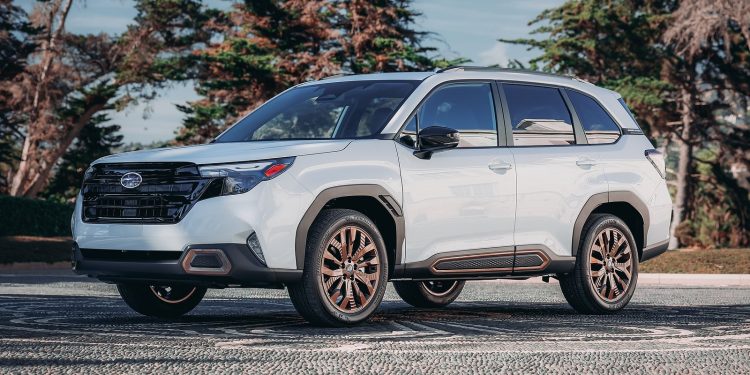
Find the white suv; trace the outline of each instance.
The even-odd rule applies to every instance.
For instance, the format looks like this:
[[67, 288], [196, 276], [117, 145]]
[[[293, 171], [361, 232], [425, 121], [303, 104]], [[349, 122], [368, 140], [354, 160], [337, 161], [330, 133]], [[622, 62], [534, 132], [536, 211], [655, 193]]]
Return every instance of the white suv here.
[[568, 302], [581, 313], [608, 313], [622, 309], [632, 297], [637, 281], [639, 262], [663, 253], [668, 243], [671, 202], [664, 178], [664, 159], [643, 134], [619, 94], [573, 78], [492, 68], [454, 67], [435, 72], [342, 76], [298, 85], [273, 98], [206, 145], [124, 153], [96, 160], [86, 173], [73, 218], [73, 266], [76, 272], [116, 284], [125, 302], [139, 313], [164, 318], [180, 316], [198, 305], [207, 288], [244, 287], [287, 287], [294, 306], [311, 323], [336, 326], [360, 322], [374, 314], [390, 280], [403, 300], [417, 307], [443, 307], [458, 297], [466, 280], [555, 276]]

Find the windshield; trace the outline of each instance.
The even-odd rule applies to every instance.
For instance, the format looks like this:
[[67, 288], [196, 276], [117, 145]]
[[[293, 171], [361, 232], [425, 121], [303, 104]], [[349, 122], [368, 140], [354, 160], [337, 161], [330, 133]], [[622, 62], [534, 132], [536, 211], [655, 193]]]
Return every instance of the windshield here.
[[420, 81], [350, 81], [348, 82], [324, 83], [294, 88], [266, 103], [241, 120], [217, 138], [215, 142], [230, 142], [301, 139], [364, 138], [378, 134], [385, 126], [393, 114], [418, 85]]

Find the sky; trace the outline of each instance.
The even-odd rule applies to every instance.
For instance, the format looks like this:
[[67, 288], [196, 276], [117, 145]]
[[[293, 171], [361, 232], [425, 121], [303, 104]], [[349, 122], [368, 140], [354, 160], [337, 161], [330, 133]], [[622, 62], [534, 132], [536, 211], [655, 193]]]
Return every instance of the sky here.
[[[433, 32], [433, 36], [426, 44], [438, 48], [438, 53], [448, 58], [464, 57], [472, 60], [472, 65], [506, 64], [510, 58], [525, 62], [539, 53], [527, 50], [524, 46], [509, 45], [497, 42], [499, 38], [513, 39], [530, 36], [530, 31], [535, 28], [526, 24], [543, 10], [560, 5], [563, 0], [483, 0], [461, 1], [435, 0], [415, 0], [412, 7], [423, 15], [417, 19], [416, 29]], [[146, 104], [130, 107], [121, 112], [110, 113], [111, 123], [120, 125], [125, 143], [135, 142], [146, 143], [174, 139], [175, 131], [180, 125], [183, 114], [174, 106], [198, 98], [189, 84], [178, 84], [171, 88], [162, 91], [158, 97]], [[121, 33], [136, 15], [132, 0], [76, 0], [70, 12], [66, 28], [72, 33]], [[34, 1], [22, 0], [16, 2], [29, 12], [32, 8]], [[230, 1], [214, 0], [209, 2], [222, 7], [229, 7]]]

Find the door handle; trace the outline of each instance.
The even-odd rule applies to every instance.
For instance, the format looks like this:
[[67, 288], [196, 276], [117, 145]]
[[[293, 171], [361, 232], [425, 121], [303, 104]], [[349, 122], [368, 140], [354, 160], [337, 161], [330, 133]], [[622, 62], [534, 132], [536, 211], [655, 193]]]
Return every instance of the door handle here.
[[576, 161], [576, 165], [582, 167], [589, 167], [597, 165], [597, 163], [595, 160], [588, 158], [581, 158]]
[[488, 166], [490, 170], [497, 172], [503, 172], [509, 170], [513, 167], [511, 163], [502, 161], [497, 161], [499, 162], [491, 162]]

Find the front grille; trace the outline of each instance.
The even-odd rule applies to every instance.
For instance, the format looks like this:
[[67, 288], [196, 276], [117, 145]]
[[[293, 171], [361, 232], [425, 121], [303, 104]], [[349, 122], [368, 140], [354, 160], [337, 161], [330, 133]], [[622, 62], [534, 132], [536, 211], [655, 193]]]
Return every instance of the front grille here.
[[[82, 189], [83, 200], [82, 221], [89, 223], [137, 223], [166, 224], [179, 222], [202, 195], [212, 180], [201, 178], [197, 166], [190, 163], [123, 163], [121, 164], [97, 164], [84, 182]], [[142, 183], [134, 188], [126, 188], [121, 183], [122, 176], [129, 172], [135, 172], [142, 176]]]

